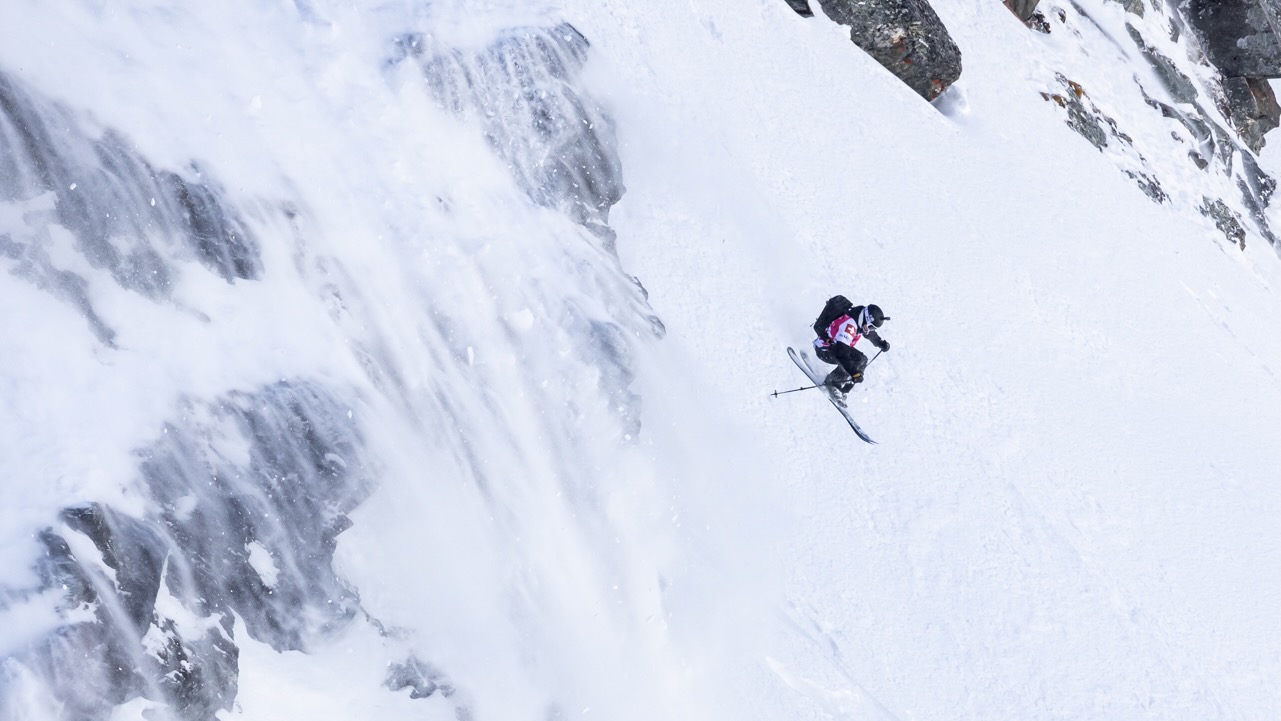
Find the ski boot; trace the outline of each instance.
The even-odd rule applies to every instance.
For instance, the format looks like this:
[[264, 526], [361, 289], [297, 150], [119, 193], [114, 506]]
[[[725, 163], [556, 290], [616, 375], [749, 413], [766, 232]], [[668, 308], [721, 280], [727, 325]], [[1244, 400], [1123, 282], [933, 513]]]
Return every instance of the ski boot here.
[[830, 377], [831, 381], [830, 387], [834, 398], [843, 403], [856, 384], [863, 382], [863, 375], [860, 371], [850, 375], [843, 372], [835, 378]]
[[852, 389], [855, 382], [843, 369], [837, 368], [829, 373], [825, 379], [824, 384], [828, 389], [832, 397], [839, 402], [843, 402], [847, 393]]

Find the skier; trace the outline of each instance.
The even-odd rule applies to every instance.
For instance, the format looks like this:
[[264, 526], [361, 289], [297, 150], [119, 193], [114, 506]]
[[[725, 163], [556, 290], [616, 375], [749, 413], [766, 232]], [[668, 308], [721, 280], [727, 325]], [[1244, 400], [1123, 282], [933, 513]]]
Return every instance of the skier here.
[[865, 355], [854, 347], [864, 335], [882, 352], [889, 352], [890, 344], [878, 335], [877, 330], [888, 318], [878, 305], [855, 306], [843, 296], [838, 295], [829, 299], [813, 327], [818, 337], [814, 341], [815, 354], [819, 360], [836, 366], [825, 379], [824, 384], [838, 391], [841, 397], [848, 393], [855, 384], [863, 381], [863, 372], [869, 361]]

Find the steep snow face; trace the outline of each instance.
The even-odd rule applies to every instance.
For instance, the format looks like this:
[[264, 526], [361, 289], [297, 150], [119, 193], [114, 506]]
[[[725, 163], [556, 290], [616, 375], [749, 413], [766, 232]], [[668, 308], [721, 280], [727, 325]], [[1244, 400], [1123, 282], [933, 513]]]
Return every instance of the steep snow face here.
[[[0, 279], [0, 469], [0, 719], [262, 718], [845, 718], [1275, 717], [1281, 478], [1281, 272], [1236, 188], [1243, 155], [1203, 170], [1189, 160], [1190, 127], [1143, 98], [1191, 113], [1154, 78], [1125, 21], [1199, 83], [1202, 71], [1162, 39], [1159, 12], [1140, 23], [1106, 0], [1071, 2], [1048, 37], [1028, 32], [1001, 4], [934, 3], [965, 56], [965, 76], [930, 106], [851, 44], [845, 29], [774, 0], [708, 0], [628, 6], [515, 0], [168, 4], [10, 1], [0, 39]], [[803, 345], [822, 302], [836, 292], [886, 307], [892, 352], [874, 362], [851, 407], [880, 446], [859, 443], [820, 397], [766, 394], [805, 384], [782, 350]], [[1066, 124], [1061, 74], [1132, 140], [1096, 147]], [[1196, 209], [1220, 197], [1251, 235], [1242, 249]], [[1157, 177], [1169, 202], [1157, 203], [1136, 178]]]
[[[838, 27], [765, 3], [757, 14], [699, 2], [686, 13], [667, 8], [612, 8], [579, 25], [618, 79], [615, 102], [629, 191], [612, 216], [625, 266], [642, 277], [670, 333], [709, 368], [727, 368], [726, 342], [734, 346], [732, 376], [711, 373], [708, 380], [758, 429], [801, 521], [794, 533], [780, 532], [795, 636], [770, 655], [756, 690], [780, 679], [796, 696], [759, 691], [760, 704], [779, 716], [801, 707], [820, 717], [1269, 717], [1276, 713], [1276, 602], [1281, 596], [1277, 511], [1281, 510], [1278, 268], [1273, 248], [1253, 230], [1242, 251], [1193, 207], [1216, 188], [1232, 203], [1235, 179], [1190, 163], [1185, 127], [1144, 102], [1135, 75], [1154, 97], [1164, 90], [1124, 29], [1125, 9], [1110, 2], [1079, 2], [1049, 36], [1027, 31], [1002, 5], [939, 2], [934, 5], [964, 52], [966, 73], [932, 108], [848, 44]], [[872, 451], [850, 438], [825, 403], [799, 393], [770, 400], [762, 392], [803, 385], [778, 346], [803, 343], [824, 299], [836, 292], [886, 308], [891, 352], [875, 360], [851, 407], [879, 445]], [[1063, 109], [1044, 98], [1058, 73], [1119, 108], [1110, 114], [1134, 142], [1101, 152], [1066, 124]], [[1141, 153], [1174, 200], [1156, 203], [1122, 170], [1137, 170]], [[694, 312], [707, 307], [733, 309], [734, 335], [727, 339], [721, 315]], [[1181, 71], [1193, 78], [1204, 72], [1169, 48]]]
[[[544, 718], [565, 708], [651, 714], [666, 701], [641, 701], [680, 677], [660, 640], [675, 616], [659, 604], [687, 593], [701, 610], [700, 578], [683, 583], [702, 543], [681, 543], [685, 523], [698, 530], [699, 486], [740, 461], [703, 463], [723, 442], [666, 430], [662, 414], [644, 434], [636, 376], [664, 329], [613, 252], [607, 212], [624, 191], [611, 121], [583, 80], [591, 44], [557, 13], [390, 4], [367, 8], [247, 3], [218, 8], [25, 3], [6, 26], [0, 81], [0, 261], [4, 266], [5, 321], [3, 614], [1, 716], [14, 719], [240, 715], [273, 719], [307, 712]], [[327, 672], [300, 678], [291, 651], [311, 654]]]

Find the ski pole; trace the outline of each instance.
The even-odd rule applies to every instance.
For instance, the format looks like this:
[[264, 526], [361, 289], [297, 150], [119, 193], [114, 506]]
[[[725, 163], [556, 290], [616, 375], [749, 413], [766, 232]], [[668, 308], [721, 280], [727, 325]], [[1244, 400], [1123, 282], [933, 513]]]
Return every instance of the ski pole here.
[[835, 385], [831, 383], [825, 383], [821, 384], [815, 385], [789, 390], [781, 391], [775, 391], [770, 395], [774, 397], [784, 394], [792, 393], [800, 391]]
[[[839, 383], [824, 383], [815, 385], [784, 391], [775, 391], [770, 395], [774, 397], [784, 394], [792, 393], [806, 390], [835, 385], [839, 385]], [[879, 351], [868, 363], [865, 367], [870, 366], [871, 362], [880, 356], [885, 351]]]

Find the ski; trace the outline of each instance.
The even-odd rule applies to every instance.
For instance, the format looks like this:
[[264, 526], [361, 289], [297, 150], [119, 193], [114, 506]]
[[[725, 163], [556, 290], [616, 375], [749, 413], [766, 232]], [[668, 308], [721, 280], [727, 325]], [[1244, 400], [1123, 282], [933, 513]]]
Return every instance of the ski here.
[[[842, 415], [859, 438], [870, 444], [877, 444], [859, 426], [849, 413], [843, 402], [836, 397], [829, 388], [823, 387], [824, 394], [831, 403]], [[802, 352], [798, 353], [795, 349], [788, 347], [788, 355], [816, 386], [822, 386], [824, 382], [824, 376], [815, 372], [808, 363], [808, 356]]]

